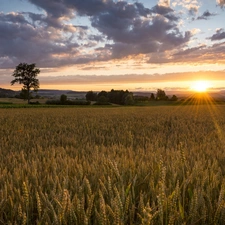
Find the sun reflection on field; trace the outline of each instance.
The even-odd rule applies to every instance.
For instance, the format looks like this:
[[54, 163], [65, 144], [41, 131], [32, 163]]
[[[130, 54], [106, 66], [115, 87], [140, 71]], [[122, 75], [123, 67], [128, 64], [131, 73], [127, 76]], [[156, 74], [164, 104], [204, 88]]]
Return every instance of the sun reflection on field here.
[[218, 118], [220, 118], [224, 116], [221, 112], [219, 105], [222, 104], [221, 100], [219, 100], [213, 97], [212, 96], [208, 91], [211, 87], [209, 81], [195, 81], [191, 87], [190, 89], [192, 90], [191, 94], [184, 100], [180, 107], [187, 105], [191, 106], [195, 112], [195, 117], [194, 115], [193, 120], [197, 119], [200, 113], [201, 109], [203, 105], [207, 106], [209, 112], [209, 116], [208, 118], [209, 122], [211, 120], [215, 128], [219, 142], [223, 145], [225, 145], [225, 140], [224, 138], [225, 134], [218, 120]]

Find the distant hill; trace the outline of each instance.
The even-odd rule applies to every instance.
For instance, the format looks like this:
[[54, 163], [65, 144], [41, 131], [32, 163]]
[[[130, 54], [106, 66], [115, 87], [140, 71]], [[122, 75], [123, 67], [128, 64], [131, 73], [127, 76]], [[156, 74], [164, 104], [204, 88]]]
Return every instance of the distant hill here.
[[[70, 99], [85, 99], [86, 91], [79, 91], [67, 90], [47, 89], [39, 89], [37, 93], [39, 96], [49, 98], [54, 98], [58, 99], [63, 94], [68, 95], [66, 96]], [[166, 95], [170, 97], [173, 95], [175, 95], [180, 99], [191, 97], [193, 97], [194, 93], [189, 91], [180, 91], [172, 90], [174, 91], [169, 90], [167, 91], [166, 89]], [[0, 98], [9, 97], [14, 97], [20, 93], [20, 91], [14, 91], [10, 89], [8, 89], [0, 88]], [[221, 91], [208, 93], [212, 98], [225, 101], [225, 89]], [[157, 94], [156, 93], [156, 91], [133, 91], [134, 96], [145, 96], [150, 97], [151, 93]], [[101, 91], [97, 91], [95, 92], [99, 92]]]
[[38, 95], [45, 96], [56, 96], [64, 94], [66, 94], [71, 91], [69, 90], [64, 90], [50, 89], [39, 89], [38, 91]]
[[[79, 92], [77, 91], [70, 90], [66, 90], [48, 89], [39, 89], [37, 93], [39, 96], [49, 98], [58, 98], [63, 94], [67, 95], [70, 99], [74, 99], [79, 98], [77, 99], [85, 98], [86, 92], [84, 91]], [[20, 93], [20, 91], [15, 91], [8, 89], [0, 88], [0, 98], [10, 97], [14, 97]]]
[[87, 92], [81, 92], [69, 90], [60, 90], [54, 89], [56, 90], [52, 89], [39, 89], [38, 91], [38, 95], [41, 96], [49, 98], [58, 98], [63, 94], [67, 95], [70, 99], [74, 99], [78, 98], [80, 99], [85, 97], [86, 93]]
[[15, 91], [12, 91], [14, 90], [0, 88], [0, 97], [13, 97], [19, 92]]

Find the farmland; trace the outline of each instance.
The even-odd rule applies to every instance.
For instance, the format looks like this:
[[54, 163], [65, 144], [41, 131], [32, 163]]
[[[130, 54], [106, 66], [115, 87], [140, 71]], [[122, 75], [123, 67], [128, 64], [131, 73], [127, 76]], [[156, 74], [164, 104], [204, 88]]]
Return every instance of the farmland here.
[[128, 107], [102, 108], [58, 108], [0, 109], [0, 224], [70, 224], [119, 225], [132, 224], [136, 225], [159, 224], [225, 224], [225, 134], [225, 105], [187, 105], [185, 106]]

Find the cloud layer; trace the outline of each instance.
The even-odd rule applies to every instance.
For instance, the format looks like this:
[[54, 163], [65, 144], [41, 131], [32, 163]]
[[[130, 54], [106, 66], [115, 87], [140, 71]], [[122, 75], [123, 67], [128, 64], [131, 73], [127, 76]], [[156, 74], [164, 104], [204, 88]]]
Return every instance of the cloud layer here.
[[[135, 57], [140, 58], [146, 63], [194, 62], [196, 59], [200, 62], [207, 62], [211, 59], [213, 60], [224, 55], [224, 44], [214, 42], [225, 39], [225, 33], [223, 28], [219, 28], [208, 40], [213, 41], [213, 45], [188, 47], [195, 35], [188, 29], [184, 30], [182, 26], [183, 19], [181, 12], [175, 10], [175, 6], [181, 4], [181, 1], [171, 3], [169, 0], [162, 0], [150, 8], [139, 2], [104, 0], [30, 0], [28, 1], [40, 9], [39, 13], [35, 12], [20, 12], [0, 13], [0, 68], [13, 68], [20, 62], [36, 63], [40, 67], [44, 67], [49, 68], [80, 64], [86, 64], [100, 61], [104, 62]], [[198, 5], [189, 3], [191, 1], [182, 1], [182, 5], [186, 7], [192, 15], [198, 11]], [[203, 14], [198, 16], [196, 20], [206, 20], [216, 15], [214, 12], [205, 11]], [[88, 21], [82, 25], [76, 23], [77, 19], [82, 20], [84, 18]], [[225, 5], [225, 0], [221, 0], [216, 3], [222, 7]], [[221, 59], [221, 64], [225, 61]]]
[[162, 75], [156, 74], [143, 74], [139, 75], [135, 74], [125, 75], [111, 75], [103, 76], [105, 75], [97, 76], [99, 75], [83, 76], [78, 75], [62, 76], [42, 77], [40, 78], [43, 84], [47, 85], [58, 84], [62, 84], [67, 85], [73, 83], [78, 85], [101, 84], [120, 84], [143, 83], [147, 83], [172, 82], [176, 81], [178, 82], [183, 81], [200, 80], [204, 79], [209, 80], [223, 80], [225, 75], [225, 71], [220, 71], [212, 72], [214, 71], [203, 72], [198, 72], [175, 73], [160, 74]]

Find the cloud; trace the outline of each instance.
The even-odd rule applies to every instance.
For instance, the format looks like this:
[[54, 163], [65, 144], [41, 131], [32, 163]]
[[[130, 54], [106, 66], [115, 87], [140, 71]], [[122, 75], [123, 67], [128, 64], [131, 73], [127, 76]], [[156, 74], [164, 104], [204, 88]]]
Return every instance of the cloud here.
[[[142, 54], [146, 55], [176, 49], [183, 45], [187, 44], [191, 37], [191, 32], [181, 32], [178, 25], [179, 18], [174, 10], [170, 8], [170, 1], [164, 1], [150, 9], [137, 2], [133, 3], [129, 3], [125, 1], [99, 0], [63, 0], [28, 0], [42, 10], [41, 13], [25, 12], [6, 14], [0, 13], [0, 31], [2, 35], [0, 37], [1, 44], [0, 49], [0, 66], [6, 68], [13, 68], [20, 62], [35, 62], [41, 67], [55, 67], [101, 61], [105, 61], [130, 57]], [[90, 27], [73, 24], [71, 20], [79, 15], [88, 16], [91, 23]]]
[[79, 15], [85, 15], [92, 16], [99, 13], [104, 11], [109, 7], [115, 3], [111, 0], [81, 0], [63, 0], [65, 1], [57, 0], [53, 0], [55, 1], [49, 0], [30, 0], [28, 1], [39, 7], [43, 9], [49, 14], [57, 18], [64, 16], [68, 16], [73, 17], [74, 10], [78, 12]]
[[206, 45], [202, 45], [202, 46], [195, 47], [186, 49], [187, 50], [179, 51], [179, 52], [174, 54], [174, 56], [180, 56], [178, 57], [182, 56], [186, 56], [185, 57], [190, 54], [195, 52], [196, 51], [201, 50], [201, 49], [206, 47]]
[[225, 5], [225, 0], [217, 0], [217, 3], [222, 7], [224, 7]]
[[15, 23], [24, 24], [28, 24], [28, 22], [21, 14], [13, 12], [5, 14], [1, 12], [0, 13], [0, 21], [4, 22], [8, 23], [6, 22]]
[[174, 14], [174, 10], [167, 6], [159, 5], [157, 5], [153, 7], [151, 11], [153, 13], [160, 14], [158, 15], [163, 15], [163, 16], [171, 21], [177, 21], [180, 19]]
[[[110, 0], [99, 0], [95, 1], [89, 0], [79, 1], [65, 0], [64, 3], [68, 6], [75, 9], [79, 15], [87, 15], [91, 17], [92, 26], [96, 28], [101, 33], [109, 40], [111, 40], [115, 43], [110, 45], [105, 45], [106, 58], [110, 58], [109, 55], [113, 58], [125, 57], [134, 54], [141, 54], [159, 50], [156, 42], [162, 41], [166, 40], [166, 37], [162, 40], [162, 37], [157, 37], [156, 33], [153, 29], [157, 28], [157, 32], [160, 30], [159, 35], [164, 36], [168, 36], [169, 40], [164, 45], [164, 49], [168, 49], [176, 46], [175, 43], [178, 45], [188, 41], [188, 35], [182, 37], [181, 33], [176, 25], [172, 21], [178, 21], [179, 18], [174, 14], [173, 10], [169, 7], [170, 3], [169, 1], [161, 1], [159, 5], [157, 5], [151, 9], [145, 8], [142, 4], [137, 2], [133, 4], [128, 3], [125, 1], [114, 2]], [[43, 5], [43, 1], [35, 0], [29, 0], [39, 6]], [[118, 47], [124, 49], [124, 55], [117, 51]], [[49, 9], [48, 4], [43, 7], [47, 12]], [[170, 42], [172, 46], [165, 46]], [[131, 48], [130, 50], [131, 44], [137, 44]], [[154, 33], [154, 35], [149, 35], [148, 32]], [[170, 20], [162, 23], [165, 19]], [[161, 29], [156, 26], [161, 25]], [[142, 42], [147, 40], [147, 44]], [[163, 28], [167, 28], [166, 29], [163, 33]], [[60, 7], [60, 4], [55, 6]], [[152, 14], [158, 14], [153, 16]], [[171, 33], [168, 35], [165, 33]], [[160, 14], [162, 18], [159, 17]]]
[[201, 32], [201, 29], [197, 28], [193, 28], [191, 31], [191, 32], [193, 35], [197, 34]]
[[48, 14], [49, 15], [55, 18], [58, 18], [66, 16], [72, 18], [74, 15], [73, 10], [71, 8], [64, 4], [64, 1], [57, 0], [51, 1], [53, 0], [29, 0], [29, 2], [33, 3], [35, 5], [40, 8], [45, 10]]
[[[224, 80], [225, 71], [200, 71], [196, 72], [189, 72], [157, 74], [158, 73], [152, 74], [137, 74], [117, 75], [111, 74], [113, 75], [78, 75], [56, 76], [53, 75], [49, 76], [43, 76], [42, 73], [38, 77], [42, 87], [49, 86], [54, 86], [61, 85], [59, 86], [68, 85], [95, 85], [96, 88], [99, 85], [107, 85], [112, 86], [120, 85], [125, 84], [123, 85], [135, 84], [140, 85], [144, 83], [145, 84], [149, 83], [150, 86], [153, 83], [173, 82], [177, 82], [201, 80], [209, 80], [219, 81]], [[11, 73], [12, 74], [14, 70], [0, 70], [0, 84], [7, 87], [12, 79]], [[44, 72], [42, 68], [41, 73]]]
[[171, 8], [159, 5], [154, 6], [150, 11], [141, 9], [135, 4], [132, 5], [122, 1], [115, 3], [115, 5], [106, 12], [96, 15], [92, 19], [92, 26], [94, 27], [109, 39], [115, 43], [105, 46], [110, 54], [111, 58], [123, 58], [131, 55], [146, 54], [154, 52], [165, 51], [179, 46], [188, 42], [191, 36], [189, 32], [182, 34], [179, 30], [178, 25], [175, 23], [178, 19]]
[[170, 7], [170, 0], [159, 0], [159, 5], [161, 6]]
[[215, 62], [219, 64], [225, 64], [225, 59], [224, 55], [225, 49], [225, 42], [217, 44], [215, 44], [211, 46], [207, 46], [205, 45], [197, 47], [191, 48], [185, 50], [174, 54], [170, 56], [170, 60], [167, 60], [167, 62], [171, 62], [176, 63], [183, 62], [197, 64], [210, 63], [208, 64], [213, 63]]
[[207, 20], [208, 18], [216, 15], [215, 13], [210, 13], [208, 10], [204, 12], [201, 16], [197, 17], [197, 20]]
[[168, 82], [172, 82], [176, 81], [178, 82], [182, 81], [203, 80], [224, 80], [225, 72], [223, 71], [215, 71], [217, 72], [209, 71], [201, 71], [197, 72], [176, 73], [156, 74], [144, 74], [114, 75], [87, 75], [89, 76], [81, 75], [57, 76], [45, 77], [41, 76], [39, 77], [40, 81], [43, 85], [62, 85], [73, 84], [79, 85], [102, 84], [122, 84], [147, 83]]
[[[52, 25], [49, 21], [49, 17], [43, 14], [28, 13], [22, 12], [20, 13], [12, 13], [8, 14], [0, 13], [0, 31], [2, 35], [0, 37], [0, 68], [14, 68], [18, 63], [23, 62], [31, 63], [35, 62], [42, 67], [55, 67], [74, 64], [85, 63], [93, 60], [93, 56], [90, 54], [80, 54], [81, 48], [82, 48], [79, 42], [89, 34], [87, 34], [88, 26], [79, 26], [71, 24], [66, 24], [61, 21], [57, 24]], [[95, 44], [92, 40], [92, 47]]]
[[[192, 62], [198, 60], [201, 62], [209, 62], [211, 56], [214, 61], [223, 54], [224, 46], [209, 46], [188, 48], [190, 41], [193, 41], [192, 37], [201, 30], [197, 29], [193, 30], [183, 30], [187, 27], [179, 26], [182, 22], [182, 14], [170, 7], [171, 4], [169, 0], [160, 0], [158, 4], [151, 8], [146, 8], [141, 2], [102, 0], [27, 0], [42, 10], [39, 13], [29, 12], [7, 13], [9, 14], [0, 13], [0, 68], [14, 68], [20, 62], [35, 63], [40, 67], [61, 67], [69, 65], [88, 64], [91, 62], [102, 62], [133, 58], [131, 59], [142, 58], [143, 63], [164, 63], [179, 62]], [[198, 1], [191, 1], [187, 0], [179, 1], [175, 0], [173, 5], [182, 6], [189, 10], [190, 13], [196, 14], [200, 5]], [[210, 38], [212, 41], [224, 39], [224, 31], [220, 30]], [[196, 19], [207, 19], [217, 14], [206, 11]], [[85, 17], [88, 22], [86, 26], [81, 26], [74, 23], [76, 17], [81, 20]], [[223, 6], [223, 0], [218, 3]], [[221, 63], [225, 60], [219, 59]], [[212, 55], [216, 53], [219, 55]]]
[[222, 29], [218, 29], [216, 32], [216, 35], [215, 33], [212, 37], [208, 38], [212, 40], [210, 41], [215, 41], [225, 39], [225, 33], [224, 29], [220, 28]]
[[192, 17], [193, 16], [196, 14], [197, 14], [198, 10], [199, 7], [195, 5], [191, 5], [188, 7], [189, 13]]

